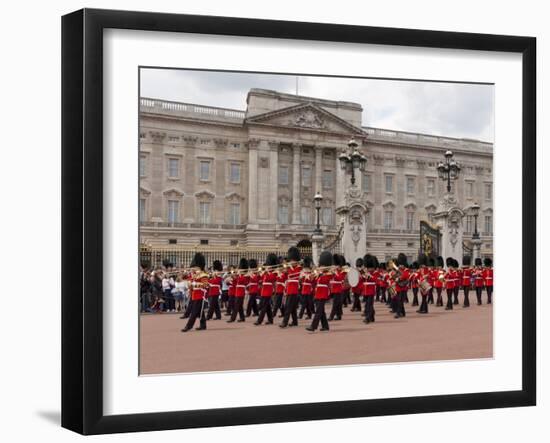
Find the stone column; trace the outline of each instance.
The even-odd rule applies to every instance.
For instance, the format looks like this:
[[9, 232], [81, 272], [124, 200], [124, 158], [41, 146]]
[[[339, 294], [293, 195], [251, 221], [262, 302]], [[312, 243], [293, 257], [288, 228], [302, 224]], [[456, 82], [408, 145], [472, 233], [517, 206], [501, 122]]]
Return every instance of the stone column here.
[[258, 152], [256, 146], [249, 146], [249, 166], [248, 199], [248, 224], [257, 224], [257, 214], [258, 192], [258, 181], [257, 177], [258, 169]]
[[336, 153], [335, 165], [336, 171], [336, 194], [335, 192], [336, 200], [336, 208], [342, 207], [345, 203], [345, 197], [347, 190], [350, 185], [349, 180], [351, 179], [346, 176], [346, 171], [340, 167], [340, 162], [338, 158], [340, 152], [337, 148]]
[[481, 246], [482, 242], [480, 238], [476, 238], [478, 239], [472, 239], [471, 244], [472, 242], [472, 265], [474, 264], [476, 259], [481, 257]]
[[269, 142], [270, 154], [270, 159], [269, 163], [270, 169], [270, 188], [269, 195], [270, 217], [270, 223], [275, 224], [277, 223], [278, 199], [278, 158], [279, 142]]
[[322, 184], [323, 162], [323, 148], [316, 146], [315, 149], [315, 186], [314, 193], [322, 192]]
[[292, 183], [293, 187], [292, 190], [292, 224], [300, 224], [300, 216], [301, 218], [300, 209], [300, 162], [301, 144], [293, 144], [293, 179]]
[[463, 239], [464, 229], [463, 222], [464, 212], [458, 207], [456, 198], [451, 194], [446, 194], [443, 199], [437, 211], [433, 216], [434, 222], [440, 229], [441, 235], [440, 255], [445, 259], [451, 257], [461, 262], [463, 254]]
[[320, 255], [323, 250], [324, 240], [324, 234], [318, 234], [314, 233], [311, 238], [312, 240], [312, 258], [315, 264], [318, 265]]

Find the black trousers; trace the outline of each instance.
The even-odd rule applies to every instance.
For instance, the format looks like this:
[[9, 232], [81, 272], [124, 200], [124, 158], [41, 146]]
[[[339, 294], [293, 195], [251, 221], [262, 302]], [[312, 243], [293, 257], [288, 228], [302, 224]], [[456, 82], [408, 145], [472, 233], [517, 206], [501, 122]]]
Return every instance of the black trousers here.
[[203, 300], [193, 300], [190, 302], [191, 310], [185, 329], [192, 329], [196, 320], [200, 315], [200, 328], [206, 329], [206, 319], [204, 311], [202, 308], [203, 306]]
[[492, 303], [492, 300], [493, 286], [486, 286], [487, 296], [487, 303], [490, 304]]
[[452, 310], [453, 308], [453, 302], [454, 288], [450, 289], [446, 289], [447, 300], [446, 307], [447, 310]]
[[314, 330], [318, 329], [319, 321], [323, 329], [329, 329], [329, 324], [326, 315], [325, 310], [325, 306], [326, 300], [321, 300], [317, 299], [315, 302], [315, 312], [310, 328]]
[[477, 304], [480, 305], [482, 304], [482, 293], [483, 287], [478, 287], [476, 286], [475, 288], [476, 292]]
[[235, 301], [234, 302], [234, 308], [233, 308], [231, 316], [230, 321], [235, 321], [238, 314], [240, 320], [243, 321], [245, 320], [244, 309], [243, 305], [244, 303], [244, 297], [234, 297]]
[[260, 301], [259, 314], [257, 321], [258, 325], [262, 323], [265, 316], [267, 315], [268, 324], [269, 323], [273, 323], [273, 316], [270, 297], [260, 297]]
[[348, 304], [351, 304], [350, 290], [349, 289], [345, 289], [343, 292], [342, 302], [344, 307], [347, 307]]
[[275, 295], [275, 299], [273, 309], [273, 316], [276, 317], [277, 313], [280, 309], [280, 316], [284, 316], [283, 293], [278, 293]]
[[403, 317], [407, 316], [406, 315], [404, 304], [406, 299], [407, 295], [406, 291], [400, 291], [402, 292], [398, 292], [396, 297], [397, 301], [396, 310], [396, 316]]
[[210, 297], [209, 298], [209, 307], [207, 316], [207, 320], [210, 320], [213, 316], [215, 313], [216, 319], [221, 319], [221, 312], [219, 304], [219, 297], [217, 296], [212, 296]]
[[312, 314], [313, 314], [315, 309], [314, 310], [313, 296], [312, 294], [308, 294], [306, 295], [302, 295], [302, 303], [299, 314], [299, 318], [303, 317], [304, 311], [306, 314], [307, 318], [311, 318]]
[[421, 302], [419, 310], [416, 312], [423, 313], [428, 313], [428, 293], [424, 294], [421, 293]]
[[440, 287], [436, 288], [437, 295], [436, 306], [443, 306], [442, 295], [442, 288], [438, 288]]
[[469, 297], [469, 293], [470, 287], [468, 286], [463, 286], [464, 300], [463, 307], [468, 307], [470, 306]]
[[434, 302], [433, 290], [433, 286], [428, 292], [427, 297], [428, 295], [428, 299], [427, 302], [431, 304], [435, 303]]
[[257, 294], [249, 294], [249, 297], [246, 309], [246, 316], [249, 317], [252, 313], [256, 316], [258, 315], [258, 311], [257, 298], [258, 298]]
[[298, 325], [298, 294], [294, 295], [287, 295], [286, 298], [284, 313], [284, 317], [282, 323], [285, 327], [287, 325], [291, 316], [292, 320], [291, 325]]
[[361, 311], [361, 307], [360, 296], [359, 294], [353, 294], [353, 304], [351, 310], [352, 311]]
[[380, 298], [381, 288], [377, 286], [376, 289], [375, 301], [380, 301]]
[[232, 315], [233, 310], [235, 305], [235, 296], [228, 296], [228, 302], [227, 306], [226, 315]]
[[408, 292], [408, 290], [404, 290], [406, 291], [402, 291], [401, 293], [403, 297], [403, 302], [405, 303], [409, 303]]
[[412, 288], [413, 296], [412, 306], [418, 306], [419, 302], [418, 301], [418, 288]]
[[457, 285], [454, 289], [454, 297], [453, 304], [457, 305], [458, 303], [459, 305], [459, 300], [458, 298], [460, 287], [458, 286]]
[[189, 317], [191, 314], [192, 309], [193, 305], [192, 300], [189, 300], [184, 313], [183, 318], [189, 318]]
[[227, 306], [228, 302], [228, 291], [226, 290], [222, 290], [221, 301], [221, 308], [225, 308]]
[[331, 314], [329, 316], [329, 321], [333, 320], [334, 318], [341, 319], [343, 314], [343, 308], [342, 310], [343, 300], [343, 294], [341, 293], [340, 293], [333, 294]]
[[365, 314], [365, 320], [363, 320], [367, 323], [373, 322], [375, 321], [375, 317], [374, 300], [375, 299], [374, 295], [372, 296], [364, 296], [365, 304], [364, 310]]

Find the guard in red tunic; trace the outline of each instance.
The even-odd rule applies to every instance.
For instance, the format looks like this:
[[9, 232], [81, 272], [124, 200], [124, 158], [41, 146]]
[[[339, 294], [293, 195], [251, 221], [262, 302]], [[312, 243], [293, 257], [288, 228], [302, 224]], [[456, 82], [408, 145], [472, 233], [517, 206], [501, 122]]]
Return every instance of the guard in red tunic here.
[[452, 257], [448, 257], [446, 260], [447, 269], [445, 273], [445, 287], [446, 291], [447, 299], [445, 310], [453, 310], [453, 301], [452, 299], [454, 292], [456, 277], [456, 273], [454, 269], [454, 260]]
[[463, 266], [461, 270], [461, 284], [463, 291], [464, 296], [463, 307], [466, 308], [470, 306], [469, 297], [469, 292], [471, 284], [472, 268], [470, 267], [471, 261], [471, 256], [464, 256], [462, 262]]
[[492, 258], [486, 257], [484, 261], [485, 268], [483, 272], [483, 277], [487, 294], [487, 303], [490, 304], [492, 303], [493, 283], [493, 277]]
[[[301, 255], [299, 249], [296, 247], [290, 247], [287, 253], [288, 265], [286, 273], [285, 290], [286, 299], [284, 309], [284, 315], [282, 323], [278, 326], [285, 329], [287, 326], [298, 326], [298, 317], [297, 313], [300, 289], [300, 277], [302, 269], [299, 263], [301, 259]], [[291, 316], [293, 321], [289, 324], [289, 320]]]
[[249, 281], [249, 277], [246, 272], [248, 269], [248, 262], [246, 258], [241, 258], [239, 265], [239, 270], [238, 275], [234, 278], [235, 288], [235, 305], [231, 317], [227, 322], [231, 323], [235, 321], [238, 314], [239, 318], [238, 322], [245, 322], [244, 307], [244, 300], [246, 293], [246, 289], [248, 285]]
[[337, 266], [333, 274], [333, 278], [330, 283], [330, 290], [332, 297], [332, 307], [330, 315], [328, 319], [330, 321], [335, 320], [341, 320], [343, 315], [343, 298], [344, 282], [346, 275], [342, 268], [345, 264], [345, 257], [334, 253], [333, 259], [333, 263]]
[[[353, 303], [352, 307], [350, 311], [355, 313], [356, 311], [361, 312], [362, 308], [361, 307], [361, 303], [360, 298], [362, 294], [363, 285], [362, 284], [362, 279], [361, 277], [356, 286], [352, 287], [351, 290], [353, 297]], [[355, 266], [361, 275], [363, 272], [363, 268], [364, 262], [363, 258], [357, 258], [356, 261]]]
[[221, 312], [219, 303], [219, 299], [221, 294], [221, 290], [222, 282], [221, 272], [223, 272], [223, 268], [222, 263], [218, 260], [213, 261], [213, 273], [209, 276], [208, 283], [208, 295], [209, 307], [207, 316], [207, 320], [212, 319], [215, 313], [215, 319], [217, 320], [221, 319]]
[[458, 298], [462, 280], [462, 271], [460, 267], [459, 262], [455, 259], [453, 257], [453, 263], [454, 279], [453, 300], [453, 304], [458, 306], [459, 302], [459, 298]]
[[271, 304], [271, 299], [273, 295], [277, 277], [272, 267], [277, 265], [277, 256], [271, 253], [267, 257], [265, 264], [265, 270], [260, 271], [260, 300], [259, 315], [257, 320], [253, 325], [261, 325], [265, 316], [267, 315], [267, 320], [266, 324], [273, 324], [273, 316]]
[[411, 306], [419, 306], [418, 295], [418, 283], [420, 278], [419, 265], [417, 261], [416, 261], [411, 264], [410, 284], [410, 288], [413, 293], [413, 300]]
[[228, 300], [227, 309], [225, 315], [231, 316], [234, 308], [235, 302], [236, 277], [235, 270], [235, 266], [230, 266], [228, 270], [229, 271], [225, 278], [225, 282], [228, 288]]
[[273, 306], [273, 314], [275, 318], [280, 310], [279, 318], [284, 316], [284, 305], [283, 301], [285, 288], [285, 284], [287, 277], [286, 272], [286, 268], [287, 264], [282, 258], [278, 258], [278, 263], [281, 264], [281, 267], [276, 269], [275, 272], [277, 276], [277, 279], [275, 287], [275, 294]]
[[438, 256], [436, 260], [436, 266], [433, 271], [434, 287], [437, 294], [436, 303], [435, 303], [437, 307], [443, 306], [442, 293], [443, 287], [445, 283], [445, 279], [444, 262], [442, 257]]
[[482, 261], [479, 257], [475, 259], [475, 267], [472, 274], [472, 278], [474, 279], [474, 287], [476, 292], [477, 304], [480, 305], [482, 304], [482, 293], [484, 286], [484, 275], [483, 277], [484, 272], [482, 266]]
[[206, 296], [208, 285], [208, 274], [204, 273], [205, 265], [205, 257], [200, 253], [196, 253], [193, 259], [190, 267], [193, 268], [193, 275], [191, 283], [191, 300], [192, 306], [190, 315], [186, 325], [180, 332], [186, 332], [193, 328], [196, 318], [200, 316], [200, 325], [195, 329], [200, 330], [206, 330], [206, 319], [204, 311], [204, 303]]
[[315, 281], [315, 290], [314, 294], [315, 306], [315, 313], [311, 325], [305, 329], [312, 332], [318, 328], [319, 322], [321, 322], [321, 331], [329, 331], [329, 325], [325, 311], [325, 304], [329, 297], [330, 293], [329, 285], [334, 276], [327, 268], [333, 266], [333, 255], [328, 251], [323, 251], [320, 256], [319, 261], [319, 267], [325, 268], [320, 270]]
[[415, 312], [422, 314], [428, 314], [428, 305], [429, 295], [432, 290], [430, 279], [431, 272], [427, 264], [429, 263], [428, 258], [425, 254], [421, 254], [418, 258], [418, 263], [419, 267], [418, 272], [418, 285], [421, 296], [421, 301], [419, 309]]
[[362, 293], [365, 302], [364, 315], [364, 323], [368, 324], [375, 321], [375, 316], [374, 301], [376, 293], [376, 278], [374, 275], [376, 268], [376, 258], [369, 254], [366, 254], [363, 260], [365, 267], [361, 281], [362, 287]]
[[249, 262], [250, 271], [248, 287], [248, 302], [246, 308], [246, 317], [250, 317], [252, 314], [257, 317], [258, 313], [258, 301], [259, 285], [260, 277], [257, 271], [257, 261], [254, 259], [250, 259]]
[[380, 296], [380, 301], [388, 306], [389, 302], [389, 297], [387, 297], [387, 280], [386, 278], [387, 274], [386, 267], [386, 263], [382, 262], [379, 265], [377, 272], [377, 286]]
[[397, 259], [398, 271], [394, 277], [395, 281], [395, 286], [397, 293], [396, 307], [395, 318], [405, 317], [406, 315], [404, 304], [406, 300], [408, 301], [407, 295], [409, 284], [410, 272], [407, 266], [407, 259], [404, 253], [399, 253]]
[[427, 262], [427, 266], [425, 271], [426, 273], [426, 278], [431, 287], [429, 291], [427, 300], [428, 304], [434, 304], [434, 288], [436, 277], [434, 272], [435, 266], [435, 260], [433, 257], [429, 257]]
[[310, 256], [303, 259], [303, 264], [304, 268], [301, 275], [301, 302], [302, 302], [298, 318], [302, 319], [305, 311], [306, 319], [311, 319], [314, 310], [313, 293], [314, 277], [311, 269], [312, 263]]

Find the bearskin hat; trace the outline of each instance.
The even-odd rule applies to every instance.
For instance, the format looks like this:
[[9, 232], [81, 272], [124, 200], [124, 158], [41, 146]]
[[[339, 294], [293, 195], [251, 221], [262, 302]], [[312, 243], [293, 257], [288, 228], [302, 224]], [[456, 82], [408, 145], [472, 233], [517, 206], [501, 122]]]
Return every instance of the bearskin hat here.
[[248, 260], [245, 258], [241, 258], [239, 264], [239, 269], [248, 269]]
[[491, 267], [492, 265], [492, 259], [488, 257], [486, 257], [483, 262], [485, 267]]
[[482, 266], [482, 262], [481, 257], [480, 259], [479, 257], [475, 259], [475, 266]]
[[337, 266], [343, 266], [345, 265], [345, 261], [344, 257], [338, 254], [334, 254], [332, 258], [333, 264]]
[[434, 258], [433, 257], [429, 257], [428, 260], [428, 267], [434, 267], [436, 266], [436, 262]]
[[223, 266], [220, 260], [214, 260], [212, 266], [214, 271], [221, 271], [223, 270]]
[[415, 269], [415, 270], [419, 268], [419, 263], [416, 261], [414, 261], [411, 265], [411, 269]]
[[287, 252], [287, 258], [290, 262], [291, 261], [297, 262], [301, 260], [301, 255], [300, 250], [295, 246], [293, 246], [289, 248]]
[[471, 256], [467, 255], [462, 257], [462, 265], [465, 266], [470, 266], [471, 264]]
[[364, 259], [364, 261], [365, 267], [369, 269], [377, 267], [376, 266], [376, 264], [375, 257], [370, 254], [367, 254]]
[[197, 267], [201, 269], [202, 270], [204, 270], [205, 266], [205, 258], [203, 254], [199, 252], [196, 252], [194, 256], [191, 263], [190, 267]]
[[375, 266], [373, 267], [378, 268], [379, 266], [379, 262], [376, 256], [374, 255], [373, 254], [373, 259], [375, 263]]
[[397, 265], [407, 267], [407, 258], [405, 254], [403, 253], [399, 253], [396, 261]]
[[446, 262], [446, 266], [449, 267], [454, 267], [454, 259], [451, 257], [447, 257]]
[[459, 262], [457, 261], [459, 260], [454, 259], [454, 266], [455, 268], [459, 268], [460, 266]]
[[332, 266], [334, 262], [332, 254], [328, 251], [323, 251], [320, 256], [319, 261], [319, 266]]
[[436, 266], [439, 267], [444, 267], [445, 263], [444, 264], [444, 260], [442, 256], [438, 256], [436, 259]]
[[305, 256], [303, 260], [303, 264], [304, 268], [308, 268], [308, 269], [312, 267], [312, 262], [313, 264], [312, 258], [308, 256]]
[[364, 263], [364, 261], [360, 256], [358, 259], [357, 257], [355, 264], [356, 268], [360, 268], [363, 267]]
[[386, 263], [384, 262], [380, 262], [378, 268], [381, 269], [385, 270], [386, 268]]
[[426, 266], [428, 263], [428, 257], [425, 255], [427, 254], [421, 253], [423, 254], [419, 254], [417, 261], [418, 266]]
[[249, 268], [252, 269], [256, 269], [258, 266], [257, 260], [255, 259], [250, 259], [248, 262]]
[[266, 258], [266, 266], [274, 266], [278, 264], [278, 259], [275, 253], [269, 253]]

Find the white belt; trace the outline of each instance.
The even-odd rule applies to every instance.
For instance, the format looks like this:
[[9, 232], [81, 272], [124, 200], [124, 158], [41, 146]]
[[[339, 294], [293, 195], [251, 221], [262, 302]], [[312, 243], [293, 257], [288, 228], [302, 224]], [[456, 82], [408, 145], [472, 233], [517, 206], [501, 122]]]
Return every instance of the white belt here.
[[364, 285], [376, 285], [376, 283], [370, 282], [365, 282]]
[[328, 285], [322, 284], [317, 284], [317, 287], [328, 287]]
[[236, 285], [237, 289], [238, 287], [245, 288], [246, 288], [246, 285]]

